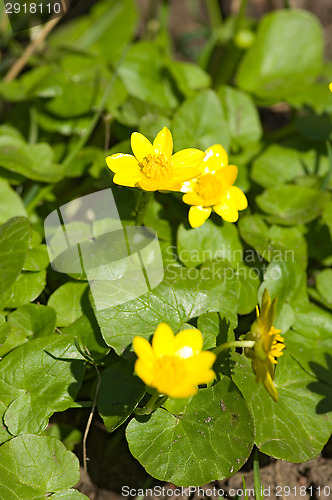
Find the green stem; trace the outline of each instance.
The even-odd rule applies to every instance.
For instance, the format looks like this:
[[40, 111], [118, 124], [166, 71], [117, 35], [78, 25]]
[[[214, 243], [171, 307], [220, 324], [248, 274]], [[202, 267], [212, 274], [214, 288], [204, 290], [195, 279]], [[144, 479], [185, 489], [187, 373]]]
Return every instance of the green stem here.
[[29, 140], [29, 144], [36, 144], [38, 140], [38, 131], [37, 114], [36, 109], [33, 105], [30, 109], [30, 121]]
[[222, 16], [218, 2], [218, 0], [206, 0], [207, 10], [208, 8], [208, 13], [212, 29], [215, 30], [219, 28], [222, 24]]
[[262, 488], [260, 475], [259, 464], [259, 459], [258, 450], [255, 446], [254, 459], [253, 467], [254, 471], [254, 482], [255, 496], [255, 500], [263, 500], [261, 493]]
[[137, 226], [141, 226], [148, 206], [150, 201], [153, 196], [153, 192], [149, 192], [141, 190], [140, 189], [139, 195], [136, 206], [136, 218], [135, 225]]
[[148, 402], [147, 403], [143, 408], [137, 408], [134, 412], [135, 414], [142, 415], [148, 415], [152, 413], [152, 412], [155, 408], [160, 396], [160, 394], [156, 389], [155, 391]]
[[247, 6], [247, 0], [241, 0], [241, 2], [238, 14], [236, 18], [234, 26], [234, 30], [233, 37], [235, 37], [241, 27], [242, 21], [245, 15], [245, 11]]
[[233, 341], [227, 342], [216, 347], [213, 351], [217, 355], [226, 350], [230, 348], [242, 347], [246, 348], [251, 348], [255, 345], [255, 341], [247, 341], [243, 340], [245, 341]]
[[26, 211], [27, 209], [28, 214], [31, 214], [35, 208], [36, 208], [40, 201], [42, 201], [54, 187], [54, 184], [49, 184], [41, 188], [40, 186], [40, 188], [36, 194], [26, 206]]

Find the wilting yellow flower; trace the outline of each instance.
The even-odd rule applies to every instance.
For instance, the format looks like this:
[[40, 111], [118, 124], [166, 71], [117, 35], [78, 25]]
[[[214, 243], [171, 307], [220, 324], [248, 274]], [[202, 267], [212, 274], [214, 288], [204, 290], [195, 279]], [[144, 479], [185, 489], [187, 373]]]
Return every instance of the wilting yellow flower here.
[[246, 209], [248, 204], [245, 194], [237, 187], [233, 185], [237, 177], [238, 169], [235, 165], [228, 165], [228, 157], [226, 152], [222, 146], [218, 144], [206, 149], [206, 155], [203, 163], [204, 167], [204, 173], [198, 177], [188, 182], [185, 182], [181, 191], [186, 193], [183, 197], [183, 201], [187, 204], [192, 205], [189, 211], [189, 223], [193, 228], [201, 226], [210, 215], [213, 210], [226, 221], [231, 222], [236, 222], [238, 218], [238, 211]]
[[215, 373], [211, 368], [217, 356], [210, 351], [202, 351], [203, 341], [201, 331], [192, 329], [184, 330], [174, 336], [172, 329], [166, 323], [160, 323], [153, 336], [152, 345], [143, 337], [135, 336], [133, 340], [133, 347], [138, 358], [135, 364], [135, 372], [147, 385], [156, 389], [160, 394], [164, 394], [174, 398], [185, 398], [198, 393], [197, 385], [209, 383], [214, 379]]
[[280, 334], [281, 330], [275, 329], [272, 324], [275, 319], [277, 298], [272, 302], [267, 289], [265, 289], [263, 294], [261, 311], [257, 308], [257, 318], [252, 325], [249, 333], [245, 336], [245, 340], [251, 340], [255, 341], [255, 345], [251, 348], [245, 348], [245, 355], [252, 360], [252, 367], [253, 371], [256, 376], [256, 383], [262, 381], [266, 389], [274, 400], [278, 402], [278, 394], [273, 382], [275, 371], [275, 366], [277, 363], [277, 358], [284, 354], [282, 351], [285, 347], [283, 338]]
[[146, 191], [154, 191], [158, 190], [173, 191], [180, 191], [182, 182], [189, 180], [201, 174], [202, 170], [200, 167], [206, 153], [194, 148], [181, 150], [173, 155], [173, 141], [171, 133], [165, 126], [157, 135], [152, 144], [145, 136], [135, 131], [131, 136], [131, 146], [134, 156], [120, 153], [114, 154], [106, 158], [106, 162], [109, 169], [115, 173], [113, 182], [120, 185], [132, 187], [136, 186]]

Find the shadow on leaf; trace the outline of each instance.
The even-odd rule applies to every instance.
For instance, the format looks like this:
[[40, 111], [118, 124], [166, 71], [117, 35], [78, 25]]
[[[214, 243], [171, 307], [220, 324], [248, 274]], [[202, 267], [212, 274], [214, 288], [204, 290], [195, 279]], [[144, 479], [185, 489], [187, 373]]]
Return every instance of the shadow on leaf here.
[[332, 356], [325, 352], [325, 358], [327, 367], [321, 365], [316, 362], [309, 362], [309, 366], [312, 371], [316, 377], [317, 380], [308, 384], [308, 389], [315, 393], [324, 396], [319, 402], [316, 407], [316, 412], [319, 414], [324, 414], [332, 411]]

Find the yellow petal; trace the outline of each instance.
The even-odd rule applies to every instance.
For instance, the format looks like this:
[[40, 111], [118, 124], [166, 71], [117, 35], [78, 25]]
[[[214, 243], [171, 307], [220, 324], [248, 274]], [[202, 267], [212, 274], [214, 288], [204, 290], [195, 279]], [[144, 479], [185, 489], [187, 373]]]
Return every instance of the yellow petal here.
[[206, 150], [206, 155], [204, 161], [204, 167], [205, 165], [204, 173], [212, 172], [216, 171], [228, 165], [228, 156], [224, 148], [219, 144], [215, 144]]
[[144, 338], [139, 336], [135, 336], [133, 340], [133, 348], [138, 358], [142, 359], [146, 364], [150, 364], [150, 365], [154, 364], [154, 363], [156, 359], [154, 354], [150, 343]]
[[215, 378], [216, 377], [215, 372], [211, 369], [207, 369], [209, 370], [203, 370], [198, 373], [197, 372], [193, 373], [190, 379], [193, 384], [196, 385], [206, 384], [212, 382]]
[[181, 191], [183, 193], [188, 193], [193, 191], [193, 187], [195, 186], [197, 179], [191, 179], [193, 180], [183, 182], [182, 184]]
[[204, 168], [203, 161], [206, 153], [200, 150], [192, 148], [188, 148], [180, 151], [174, 154], [171, 159], [174, 169], [182, 167], [190, 167], [196, 169], [200, 167], [200, 174]]
[[181, 184], [179, 183], [174, 183], [170, 181], [172, 180], [167, 181], [161, 180], [155, 180], [147, 178], [142, 178], [138, 183], [140, 188], [146, 191], [158, 191], [156, 190], [165, 191], [180, 191], [181, 189]]
[[201, 175], [201, 170], [198, 168], [193, 168], [192, 166], [189, 166], [185, 167], [178, 167], [173, 169], [170, 180], [177, 183], [180, 182], [180, 183], [191, 180]]
[[275, 387], [271, 376], [270, 373], [266, 372], [265, 378], [263, 379], [263, 383], [265, 387], [274, 401], [278, 402], [279, 396], [277, 391]]
[[194, 395], [198, 393], [198, 389], [197, 387], [190, 384], [186, 384], [184, 383], [182, 384], [177, 386], [169, 389], [168, 393], [167, 391], [168, 396], [172, 397], [173, 398], [187, 398]]
[[153, 387], [154, 377], [153, 368], [142, 360], [138, 359], [139, 360], [136, 360], [134, 368], [136, 373], [141, 380], [147, 385]]
[[114, 154], [110, 156], [106, 157], [106, 162], [108, 167], [111, 171], [115, 173], [124, 168], [135, 168], [139, 169], [139, 167], [138, 163], [136, 159], [133, 155], [118, 153], [119, 154]]
[[203, 338], [201, 332], [198, 330], [192, 329], [188, 329], [180, 332], [175, 336], [175, 354], [182, 358], [187, 358], [193, 356], [197, 354], [202, 350], [203, 344]]
[[246, 197], [244, 193], [239, 188], [235, 186], [232, 186], [228, 188], [228, 190], [229, 198], [233, 201], [238, 211], [239, 210], [243, 210], [247, 208], [248, 204], [247, 198]]
[[194, 228], [201, 226], [211, 214], [211, 208], [205, 208], [201, 206], [191, 206], [189, 210], [188, 218], [190, 225]]
[[202, 205], [203, 201], [202, 199], [197, 193], [193, 192], [185, 193], [182, 199], [184, 203], [191, 205]]
[[151, 143], [143, 134], [137, 132], [133, 132], [131, 136], [131, 147], [135, 157], [140, 163], [147, 155], [151, 154], [154, 154], [154, 149]]
[[130, 187], [134, 187], [141, 178], [142, 180], [142, 175], [139, 169], [127, 168], [116, 173], [113, 178], [113, 182], [116, 184]]
[[238, 174], [238, 170], [237, 166], [233, 165], [228, 165], [218, 171], [218, 177], [223, 183], [225, 187], [228, 187], [234, 184]]
[[172, 135], [168, 128], [164, 127], [157, 135], [153, 143], [153, 147], [155, 151], [156, 154], [162, 154], [166, 156], [167, 158], [171, 156], [173, 151], [173, 142]]
[[[201, 372], [205, 372], [211, 369], [216, 359], [215, 353], [208, 351], [203, 351], [196, 355], [185, 360], [185, 366], [190, 374], [190, 376], [197, 375]], [[195, 382], [198, 383], [206, 383], [204, 382]]]
[[234, 205], [230, 203], [226, 200], [226, 203], [223, 203], [216, 205], [213, 207], [214, 211], [226, 221], [229, 222], [236, 222], [238, 219], [238, 211], [234, 206]]
[[152, 343], [152, 348], [156, 357], [160, 357], [164, 355], [168, 355], [172, 356], [175, 352], [175, 348], [174, 335], [172, 330], [166, 323], [161, 323], [157, 328], [153, 336]]
[[329, 85], [329, 89], [332, 93], [332, 81]]

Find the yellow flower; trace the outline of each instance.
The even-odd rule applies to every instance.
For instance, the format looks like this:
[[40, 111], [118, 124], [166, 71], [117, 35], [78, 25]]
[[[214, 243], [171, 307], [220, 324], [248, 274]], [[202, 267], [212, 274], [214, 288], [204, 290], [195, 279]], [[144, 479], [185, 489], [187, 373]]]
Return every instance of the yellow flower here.
[[167, 324], [161, 322], [153, 336], [152, 345], [145, 339], [136, 335], [133, 340], [133, 347], [138, 358], [135, 364], [136, 374], [143, 380], [145, 384], [156, 389], [160, 394], [164, 394], [173, 398], [185, 398], [198, 393], [197, 385], [209, 383], [214, 379], [215, 373], [211, 368], [217, 356], [210, 351], [202, 351], [203, 341], [201, 331], [192, 329], [184, 330], [174, 336], [173, 332]]
[[233, 185], [237, 177], [238, 169], [235, 165], [228, 165], [228, 157], [226, 152], [222, 146], [218, 144], [206, 149], [206, 154], [203, 164], [205, 168], [203, 174], [189, 182], [185, 182], [181, 191], [186, 193], [183, 197], [183, 201], [187, 204], [192, 205], [189, 211], [189, 223], [193, 228], [201, 226], [210, 215], [212, 209], [227, 222], [236, 222], [238, 218], [238, 211], [246, 209], [248, 204], [245, 194], [237, 187]]
[[329, 85], [329, 88], [332, 93], [332, 81]]
[[146, 191], [154, 191], [158, 190], [173, 191], [180, 191], [182, 182], [187, 181], [201, 174], [202, 171], [200, 167], [204, 158], [205, 153], [197, 149], [185, 149], [173, 154], [173, 141], [171, 133], [165, 126], [157, 135], [152, 144], [145, 136], [135, 131], [131, 136], [131, 146], [134, 156], [120, 153], [114, 154], [106, 158], [106, 162], [109, 169], [115, 173], [113, 182], [120, 185], [132, 187], [136, 186]]
[[278, 394], [273, 382], [275, 371], [275, 367], [278, 357], [283, 356], [284, 340], [280, 334], [281, 330], [276, 330], [272, 324], [275, 318], [277, 298], [272, 302], [267, 289], [265, 289], [262, 300], [262, 304], [260, 314], [257, 306], [257, 318], [251, 327], [251, 331], [245, 336], [245, 340], [251, 340], [255, 341], [254, 348], [245, 348], [245, 355], [252, 360], [252, 367], [253, 371], [256, 376], [256, 383], [262, 381], [266, 389], [274, 400], [278, 402]]

